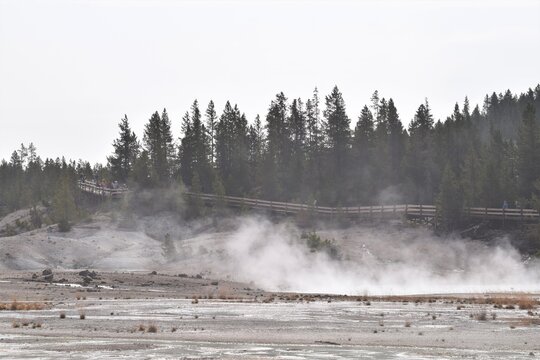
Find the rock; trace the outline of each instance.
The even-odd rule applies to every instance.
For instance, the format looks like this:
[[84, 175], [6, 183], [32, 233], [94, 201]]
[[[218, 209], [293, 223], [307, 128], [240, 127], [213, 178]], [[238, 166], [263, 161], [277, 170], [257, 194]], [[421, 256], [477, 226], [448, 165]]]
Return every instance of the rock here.
[[32, 274], [32, 279], [34, 279], [34, 280], [38, 278], [38, 275], [35, 273]]
[[342, 344], [340, 344], [335, 342], [329, 341], [316, 340], [315, 343], [318, 344], [331, 345], [338, 346]]
[[51, 269], [46, 269], [42, 271], [42, 276], [43, 280], [51, 282], [53, 281], [53, 273]]
[[97, 277], [97, 273], [94, 271], [84, 270], [79, 272], [79, 276], [83, 277], [83, 278], [87, 277], [91, 279], [96, 279]]
[[91, 277], [87, 276], [85, 277], [83, 277], [83, 283], [84, 285], [88, 285], [89, 283], [93, 281], [93, 279]]
[[157, 272], [155, 271], [153, 271], [149, 274], [152, 275], [157, 275]]

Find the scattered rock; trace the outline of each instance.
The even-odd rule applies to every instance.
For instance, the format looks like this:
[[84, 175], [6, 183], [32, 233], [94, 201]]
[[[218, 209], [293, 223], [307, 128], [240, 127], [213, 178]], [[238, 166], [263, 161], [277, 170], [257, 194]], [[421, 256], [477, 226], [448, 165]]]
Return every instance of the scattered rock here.
[[152, 275], [157, 275], [157, 271], [153, 271], [149, 274]]
[[51, 282], [53, 281], [53, 277], [54, 277], [53, 273], [51, 269], [46, 269], [42, 271], [42, 276], [43, 280]]
[[317, 344], [330, 345], [334, 345], [338, 346], [342, 344], [340, 344], [335, 342], [327, 341], [322, 341], [318, 340], [314, 342]]
[[98, 276], [96, 272], [94, 271], [84, 270], [79, 272], [79, 276], [83, 277], [83, 278], [87, 277], [91, 279], [96, 279]]

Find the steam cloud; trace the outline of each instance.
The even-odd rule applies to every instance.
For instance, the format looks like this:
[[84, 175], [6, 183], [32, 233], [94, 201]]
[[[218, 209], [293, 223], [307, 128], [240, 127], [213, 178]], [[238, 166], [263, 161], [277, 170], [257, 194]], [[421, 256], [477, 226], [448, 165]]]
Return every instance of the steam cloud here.
[[427, 229], [400, 229], [393, 227], [385, 229], [355, 228], [338, 232], [319, 232], [323, 237], [335, 236], [342, 251], [342, 260], [333, 260], [324, 252], [311, 253], [305, 244], [299, 240], [299, 230], [290, 224], [273, 224], [266, 220], [258, 218], [243, 219], [240, 226], [224, 244], [226, 255], [214, 264], [215, 270], [229, 274], [236, 280], [252, 282], [266, 290], [368, 295], [390, 294], [455, 293], [509, 291], [536, 291], [540, 289], [540, 268], [536, 265], [523, 263], [519, 253], [503, 239], [495, 246], [489, 246], [477, 241], [470, 241], [454, 238], [436, 238]]
[[320, 238], [335, 239], [341, 259], [330, 258], [325, 251], [310, 252], [305, 240], [301, 239], [301, 229], [289, 222], [274, 223], [263, 217], [245, 217], [182, 221], [174, 211], [140, 216], [118, 216], [118, 222], [105, 216], [96, 216], [95, 223], [76, 227], [68, 234], [49, 233], [45, 229], [11, 237], [0, 238], [0, 269], [41, 269], [45, 267], [70, 269], [87, 268], [110, 271], [123, 270], [154, 270], [193, 274], [202, 273], [210, 278], [242, 281], [267, 290], [358, 295], [485, 292], [512, 291], [540, 292], [540, 265], [537, 260], [523, 261], [519, 252], [504, 238], [498, 240], [496, 244], [450, 237], [435, 237], [429, 229], [404, 227], [398, 224], [387, 224], [376, 227], [353, 226], [347, 229], [329, 229], [318, 225]]

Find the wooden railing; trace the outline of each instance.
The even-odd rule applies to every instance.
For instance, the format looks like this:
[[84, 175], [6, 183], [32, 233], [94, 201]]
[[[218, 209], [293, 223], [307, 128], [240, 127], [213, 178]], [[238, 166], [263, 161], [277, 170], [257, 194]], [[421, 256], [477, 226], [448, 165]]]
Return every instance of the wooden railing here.
[[93, 182], [81, 180], [77, 183], [80, 189], [85, 192], [104, 197], [108, 197], [115, 198], [120, 197], [124, 195], [130, 191], [126, 188], [116, 188], [116, 189], [103, 186]]
[[[209, 194], [186, 192], [185, 195], [189, 197], [196, 197], [211, 205], [219, 203], [229, 206], [242, 207], [273, 211], [271, 212], [294, 214], [303, 212], [324, 215], [339, 215], [349, 217], [366, 217], [370, 218], [385, 217], [397, 217], [404, 216], [422, 218], [434, 218], [437, 213], [437, 207], [432, 205], [411, 204], [397, 205], [360, 206], [354, 207], [330, 207], [283, 202], [270, 201], [264, 200], [230, 196], [220, 196]], [[525, 221], [529, 220], [538, 221], [540, 218], [538, 211], [531, 209], [513, 209], [491, 208], [482, 208], [475, 207], [471, 208], [464, 208], [463, 216], [487, 219], [512, 220], [516, 220]]]
[[[394, 205], [361, 206], [351, 207], [329, 207], [294, 203], [271, 201], [231, 196], [222, 196], [201, 193], [185, 192], [185, 196], [200, 199], [209, 205], [215, 205], [221, 203], [226, 206], [241, 207], [263, 210], [279, 213], [287, 214], [308, 213], [326, 216], [331, 215], [358, 218], [389, 218], [406, 216], [410, 218], [434, 218], [437, 214], [436, 206], [416, 204]], [[538, 221], [540, 217], [538, 211], [531, 209], [512, 209], [471, 207], [464, 209], [463, 216], [486, 219], [528, 221]], [[85, 181], [79, 181], [79, 187], [82, 191], [105, 197], [118, 198], [129, 192], [128, 188], [119, 188], [115, 189], [101, 186], [93, 182]]]

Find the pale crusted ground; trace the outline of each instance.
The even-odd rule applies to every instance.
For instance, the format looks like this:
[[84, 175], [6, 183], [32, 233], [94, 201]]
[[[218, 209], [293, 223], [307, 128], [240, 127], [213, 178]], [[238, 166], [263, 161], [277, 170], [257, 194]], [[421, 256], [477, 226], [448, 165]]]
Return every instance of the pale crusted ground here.
[[[267, 293], [244, 284], [217, 280], [180, 277], [176, 274], [120, 273], [97, 272], [97, 277], [82, 287], [82, 277], [76, 272], [55, 272], [52, 283], [31, 280], [32, 272], [3, 272], [0, 276], [0, 301], [10, 304], [14, 298], [20, 303], [35, 302], [45, 303], [45, 309], [33, 311], [0, 310], [0, 358], [82, 358], [89, 359], [126, 357], [130, 358], [249, 359], [283, 358], [306, 359], [349, 359], [356, 358], [379, 359], [399, 358], [424, 359], [465, 358], [487, 359], [532, 358], [540, 355], [540, 317], [537, 310], [501, 309], [485, 303], [486, 295], [477, 295], [474, 301], [456, 296], [393, 298], [375, 298]], [[486, 312], [486, 320], [477, 320], [482, 311]], [[147, 332], [152, 325], [156, 327], [156, 333]], [[55, 283], [64, 278], [66, 283]]]
[[[117, 358], [256, 359], [278, 358], [289, 359], [464, 359], [515, 359], [540, 357], [540, 323], [535, 294], [515, 295], [533, 304], [533, 309], [520, 309], [513, 294], [498, 294], [499, 300], [494, 305], [490, 295], [424, 295], [416, 297], [366, 297], [377, 292], [386, 293], [442, 292], [446, 289], [473, 292], [479, 286], [487, 291], [498, 289], [539, 288], [534, 264], [525, 265], [516, 252], [504, 247], [493, 249], [482, 243], [454, 242], [432, 238], [428, 231], [420, 229], [352, 227], [346, 230], [319, 230], [321, 237], [335, 239], [342, 257], [334, 261], [319, 253], [311, 253], [300, 240], [300, 229], [289, 223], [273, 224], [262, 218], [232, 219], [216, 224], [209, 220], [184, 224], [174, 217], [155, 216], [139, 219], [136, 224], [126, 224], [108, 215], [100, 215], [66, 233], [59, 233], [53, 226], [0, 239], [0, 310], [0, 347], [0, 358], [83, 359]], [[358, 296], [283, 293], [265, 291], [257, 287], [353, 294]], [[44, 307], [38, 310], [10, 310], [35, 303]], [[52, 268], [53, 279], [46, 282], [41, 271]], [[97, 272], [97, 276], [79, 275], [86, 267]], [[513, 309], [500, 308], [499, 303], [514, 305]], [[152, 325], [157, 332], [148, 332]]]

